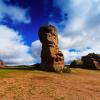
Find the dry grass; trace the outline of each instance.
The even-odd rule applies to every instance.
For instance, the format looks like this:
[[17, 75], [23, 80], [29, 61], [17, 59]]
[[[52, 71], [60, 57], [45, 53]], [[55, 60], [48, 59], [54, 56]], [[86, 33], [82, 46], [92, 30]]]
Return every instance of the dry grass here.
[[59, 74], [51, 72], [47, 72], [31, 70], [15, 70], [9, 69], [11, 70], [5, 69], [0, 69], [0, 100], [100, 100], [100, 72], [98, 71], [87, 70], [83, 69], [78, 69], [72, 69], [71, 73], [67, 74]]

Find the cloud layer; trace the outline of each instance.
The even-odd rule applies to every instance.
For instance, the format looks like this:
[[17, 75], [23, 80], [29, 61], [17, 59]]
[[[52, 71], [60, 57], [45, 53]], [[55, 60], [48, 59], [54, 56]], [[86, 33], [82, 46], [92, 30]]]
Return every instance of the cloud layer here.
[[27, 23], [29, 23], [31, 20], [28, 13], [28, 9], [24, 9], [20, 7], [11, 5], [9, 3], [9, 5], [4, 2], [6, 0], [0, 0], [0, 22], [8, 21], [5, 19], [9, 19], [13, 21], [14, 22]]
[[[54, 6], [59, 8], [61, 11], [61, 15], [63, 16], [67, 13], [68, 17], [67, 15], [68, 19], [66, 20], [64, 20], [58, 23], [52, 22], [52, 19], [50, 22], [55, 24], [58, 27], [60, 35], [59, 36], [59, 45], [62, 50], [66, 52], [69, 52], [69, 53], [67, 56], [67, 53], [65, 55], [65, 59], [68, 55], [72, 56], [72, 52], [70, 52], [69, 49], [74, 49], [78, 51], [73, 51], [74, 53], [73, 58], [78, 58], [82, 56], [82, 55], [86, 55], [86, 54], [91, 52], [100, 53], [100, 45], [99, 47], [100, 39], [100, 20], [99, 22], [100, 14], [100, 0], [60, 0], [57, 2], [58, 0], [54, 0]], [[59, 24], [64, 26], [64, 28], [60, 30]], [[66, 60], [67, 61], [68, 57]], [[66, 50], [67, 48], [67, 51]]]
[[29, 65], [34, 63], [34, 60], [32, 56], [28, 53], [30, 49], [23, 41], [23, 39], [21, 35], [18, 35], [20, 34], [16, 31], [12, 29], [11, 29], [8, 27], [4, 25], [0, 25], [0, 59], [3, 59], [5, 61], [6, 65]]
[[29, 54], [30, 48], [30, 47], [25, 44], [22, 36], [19, 33], [21, 32], [16, 31], [13, 29], [9, 27], [7, 26], [9, 25], [4, 25], [1, 23], [6, 22], [10, 20], [10, 23], [20, 24], [21, 23], [26, 23], [24, 24], [30, 23], [31, 20], [28, 13], [28, 9], [24, 9], [18, 6], [13, 5], [9, 4], [5, 4], [7, 3], [4, 1], [10, 2], [10, 0], [0, 0], [0, 59], [5, 60], [3, 61], [7, 64], [5, 65], [29, 65], [34, 63], [34, 59], [30, 53]]
[[41, 59], [40, 58], [41, 54], [42, 46], [39, 40], [37, 40], [33, 42], [31, 46], [32, 55], [34, 59], [35, 64], [36, 63], [40, 63]]

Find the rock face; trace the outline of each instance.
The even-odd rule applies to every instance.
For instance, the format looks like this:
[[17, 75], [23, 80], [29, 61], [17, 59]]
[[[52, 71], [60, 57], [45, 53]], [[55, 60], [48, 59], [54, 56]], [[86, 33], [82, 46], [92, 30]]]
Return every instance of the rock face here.
[[1, 59], [0, 61], [0, 69], [2, 66], [3, 68], [5, 64]]
[[57, 31], [55, 27], [51, 25], [48, 25], [40, 27], [39, 32], [38, 31], [39, 38], [42, 44], [41, 58], [41, 62], [40, 66], [43, 70], [52, 71], [59, 71], [63, 69], [64, 67], [64, 57], [61, 51], [59, 51], [58, 44], [58, 35]]
[[100, 69], [100, 54], [90, 53], [87, 55], [82, 57], [82, 59], [81, 59], [83, 62], [84, 67], [90, 69]]

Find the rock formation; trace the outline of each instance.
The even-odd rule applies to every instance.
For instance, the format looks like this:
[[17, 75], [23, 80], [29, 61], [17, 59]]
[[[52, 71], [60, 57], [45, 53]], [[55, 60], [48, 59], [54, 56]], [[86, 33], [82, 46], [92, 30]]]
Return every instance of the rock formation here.
[[100, 54], [90, 53], [87, 55], [82, 57], [81, 59], [83, 62], [84, 67], [90, 69], [100, 69]]
[[5, 63], [4, 64], [3, 60], [0, 60], [0, 68], [4, 67]]
[[41, 58], [41, 62], [40, 66], [43, 70], [52, 71], [61, 71], [64, 67], [64, 57], [61, 51], [59, 51], [58, 44], [58, 35], [57, 31], [55, 27], [51, 25], [48, 25], [40, 27], [39, 32], [38, 31], [39, 38], [42, 44]]

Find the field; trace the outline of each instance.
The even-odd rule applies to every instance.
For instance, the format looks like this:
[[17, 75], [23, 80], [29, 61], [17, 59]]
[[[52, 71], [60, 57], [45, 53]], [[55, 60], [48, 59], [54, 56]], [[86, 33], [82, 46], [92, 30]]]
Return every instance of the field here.
[[47, 72], [39, 71], [25, 68], [12, 68], [10, 69], [0, 69], [0, 100], [100, 100], [100, 71], [96, 71], [76, 68], [77, 69], [71, 69], [71, 73], [60, 74], [51, 72]]

